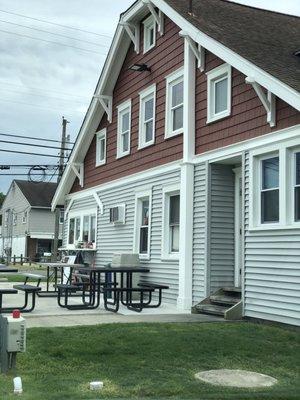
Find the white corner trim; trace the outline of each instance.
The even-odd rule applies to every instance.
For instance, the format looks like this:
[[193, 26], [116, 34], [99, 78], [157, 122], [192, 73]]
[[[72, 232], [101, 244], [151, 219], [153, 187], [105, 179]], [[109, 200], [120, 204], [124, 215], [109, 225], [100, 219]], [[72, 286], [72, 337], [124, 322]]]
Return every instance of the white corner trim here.
[[248, 76], [245, 80], [246, 84], [251, 84], [256, 93], [261, 101], [267, 113], [267, 122], [271, 125], [269, 126], [274, 127], [276, 124], [276, 97], [270, 91], [264, 92], [262, 86], [255, 81], [254, 78]]

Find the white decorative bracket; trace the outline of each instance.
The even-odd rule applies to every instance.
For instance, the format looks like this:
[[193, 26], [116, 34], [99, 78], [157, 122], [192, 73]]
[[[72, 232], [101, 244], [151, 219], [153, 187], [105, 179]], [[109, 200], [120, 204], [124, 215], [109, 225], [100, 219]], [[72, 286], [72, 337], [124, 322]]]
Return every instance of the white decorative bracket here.
[[103, 215], [104, 213], [104, 206], [101, 200], [96, 192], [94, 192], [93, 195], [96, 201], [100, 211], [100, 215]]
[[140, 30], [138, 25], [134, 25], [126, 22], [120, 22], [120, 25], [123, 26], [134, 45], [134, 49], [137, 54], [139, 54], [140, 42]]
[[184, 38], [186, 39], [190, 46], [190, 47], [194, 54], [197, 60], [199, 70], [202, 72], [205, 70], [205, 49], [199, 44], [197, 45], [190, 37], [187, 32], [183, 31], [180, 31], [179, 35]]
[[247, 84], [251, 84], [253, 88], [257, 94], [267, 112], [267, 122], [271, 125], [269, 126], [274, 127], [276, 124], [276, 98], [274, 94], [269, 91], [267, 91], [267, 93], [263, 90], [262, 86], [257, 83], [254, 78], [250, 77], [246, 77], [245, 81]]
[[113, 110], [112, 106], [113, 102], [113, 98], [112, 96], [100, 95], [94, 95], [93, 97], [99, 100], [100, 103], [104, 110], [107, 115], [108, 121], [110, 124], [112, 121], [112, 110]]
[[73, 171], [77, 177], [79, 181], [80, 186], [83, 187], [84, 185], [84, 167], [83, 163], [73, 163], [72, 162], [71, 167]]
[[150, 12], [154, 18], [156, 23], [157, 23], [158, 29], [158, 31], [162, 37], [163, 33], [164, 35], [164, 15], [161, 10], [156, 11], [154, 7], [152, 2], [149, 0], [143, 0], [143, 2], [148, 8]]

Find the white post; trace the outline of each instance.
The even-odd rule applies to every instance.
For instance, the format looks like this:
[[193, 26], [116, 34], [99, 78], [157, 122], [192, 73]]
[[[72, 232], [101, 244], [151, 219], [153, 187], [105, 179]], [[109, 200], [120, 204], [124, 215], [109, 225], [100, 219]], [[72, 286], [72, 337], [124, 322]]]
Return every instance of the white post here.
[[193, 252], [193, 205], [194, 183], [194, 166], [191, 161], [195, 153], [195, 83], [196, 69], [195, 56], [190, 46], [187, 37], [184, 40], [184, 130], [183, 139], [183, 162], [181, 166], [181, 177], [180, 194], [181, 198], [180, 229], [180, 246], [179, 269], [179, 290], [177, 302], [178, 309], [191, 311], [192, 303], [192, 286]]

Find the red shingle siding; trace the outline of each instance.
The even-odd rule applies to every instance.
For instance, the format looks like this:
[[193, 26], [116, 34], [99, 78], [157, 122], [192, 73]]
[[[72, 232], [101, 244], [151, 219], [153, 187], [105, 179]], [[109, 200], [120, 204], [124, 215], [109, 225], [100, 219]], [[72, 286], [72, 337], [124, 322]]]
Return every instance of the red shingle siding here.
[[[196, 96], [196, 153], [198, 154], [245, 140], [253, 138], [300, 123], [300, 113], [278, 98], [276, 100], [276, 126], [272, 129], [267, 122], [267, 117], [265, 109], [251, 85], [245, 84], [245, 76], [234, 68], [232, 70], [232, 111], [231, 116], [219, 121], [210, 124], [206, 124], [207, 116], [207, 82], [206, 75], [197, 71]], [[206, 72], [224, 63], [223, 61], [206, 51]]]
[[[106, 165], [95, 168], [96, 141], [94, 139], [87, 153], [84, 164], [85, 170], [84, 175], [85, 189], [141, 171], [177, 160], [182, 158], [182, 135], [166, 140], [164, 139], [165, 129], [166, 77], [174, 71], [183, 66], [184, 54], [183, 40], [178, 34], [180, 30], [173, 22], [165, 18], [165, 33], [162, 37], [157, 32], [155, 48], [143, 55], [143, 31], [141, 27], [141, 39], [140, 54], [136, 54], [131, 45], [116, 84], [113, 95], [113, 121], [109, 125], [105, 114], [97, 130], [107, 127], [107, 161]], [[137, 150], [138, 144], [139, 114], [139, 92], [148, 87], [156, 82], [156, 117], [155, 144], [142, 150]], [[132, 99], [131, 154], [116, 160], [117, 148], [117, 106], [128, 99]], [[135, 63], [146, 63], [151, 69], [151, 73], [146, 72], [140, 73], [128, 70], [129, 66]], [[80, 188], [76, 179], [72, 191], [78, 191]]]

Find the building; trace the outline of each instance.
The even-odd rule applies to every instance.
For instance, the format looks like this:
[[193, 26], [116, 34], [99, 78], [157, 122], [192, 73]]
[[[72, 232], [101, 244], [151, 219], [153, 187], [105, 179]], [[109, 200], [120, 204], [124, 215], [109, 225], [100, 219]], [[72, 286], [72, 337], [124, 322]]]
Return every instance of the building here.
[[[51, 213], [51, 202], [57, 186], [57, 183], [41, 182], [38, 183], [19, 180], [14, 180], [9, 189], [1, 208], [2, 220], [1, 248], [4, 256], [28, 257], [33, 260], [38, 260], [46, 253], [51, 253], [53, 249], [55, 228], [55, 213]], [[60, 239], [61, 237], [63, 219], [63, 213], [60, 219]]]
[[142, 262], [150, 266], [150, 280], [170, 285], [163, 300], [176, 304], [179, 309], [189, 310], [200, 302], [211, 303], [210, 295], [227, 286], [242, 293], [239, 312], [243, 316], [300, 325], [300, 115], [300, 101], [299, 18], [219, 0], [200, 0], [192, 2], [185, 0], [138, 0], [122, 14], [107, 59], [66, 169], [54, 197], [52, 207], [66, 205], [66, 223], [64, 233], [64, 247], [74, 250], [82, 240], [85, 247], [94, 252], [96, 266], [109, 262], [115, 252], [138, 252]]

